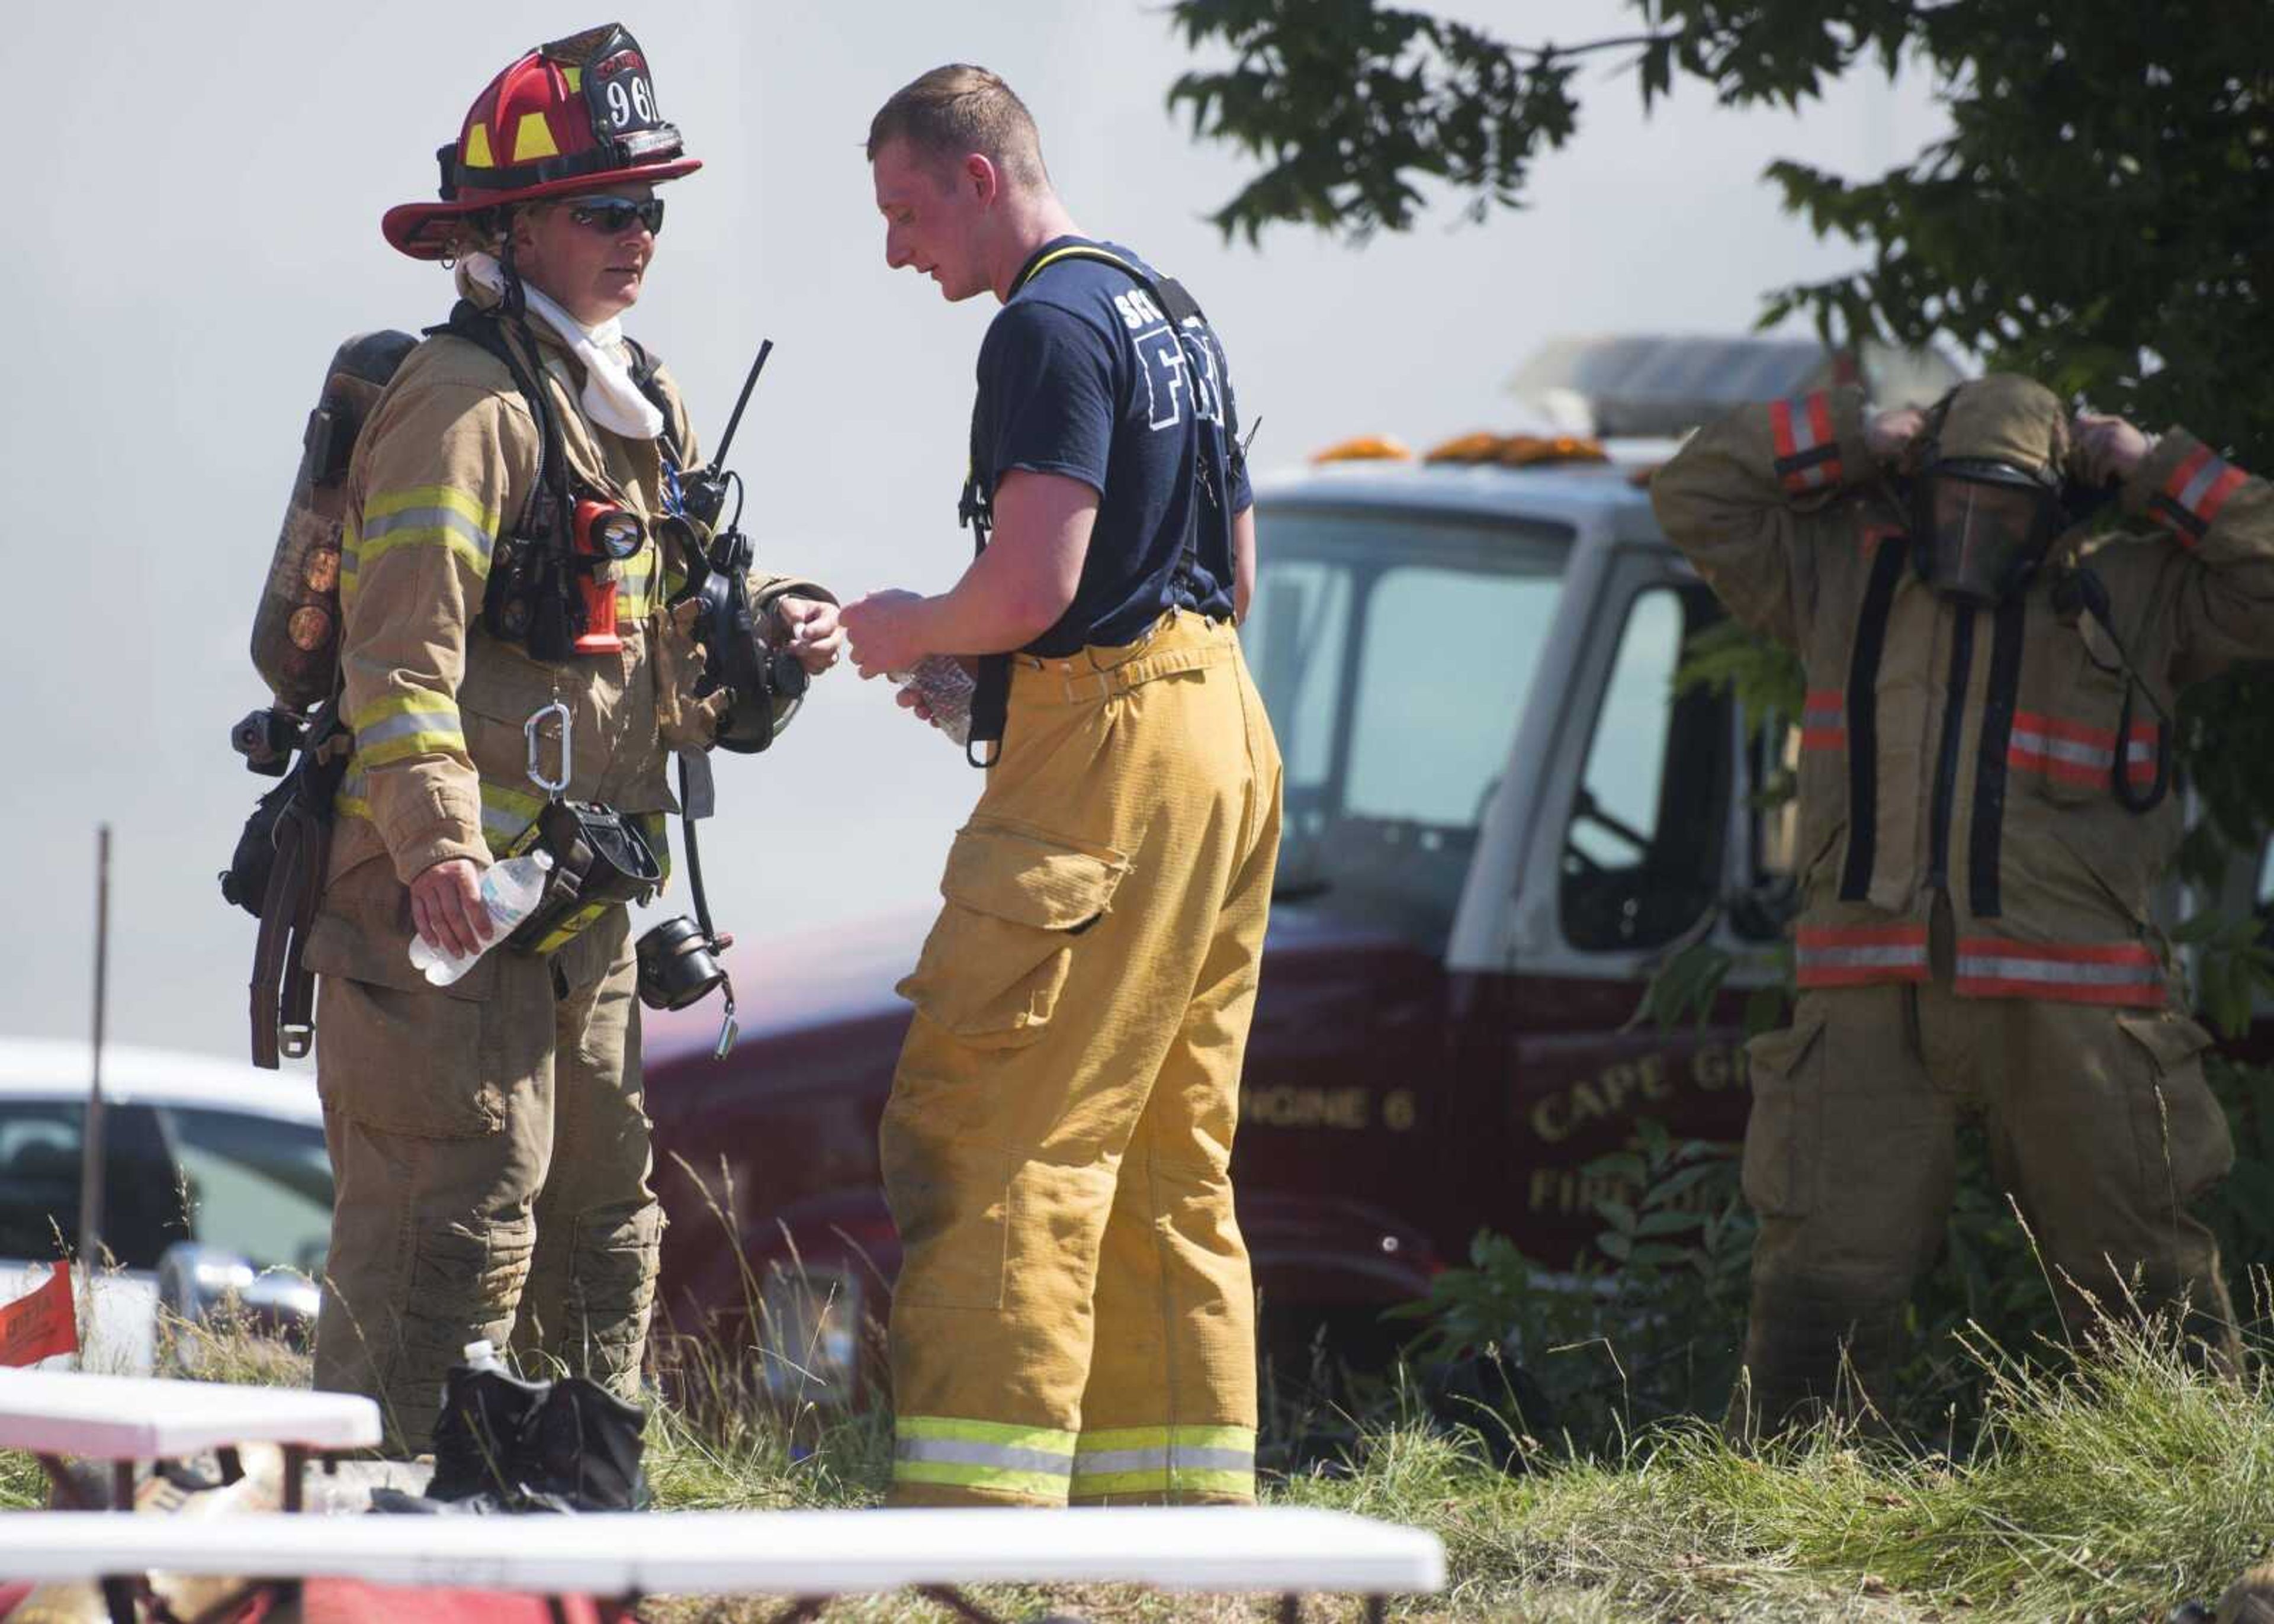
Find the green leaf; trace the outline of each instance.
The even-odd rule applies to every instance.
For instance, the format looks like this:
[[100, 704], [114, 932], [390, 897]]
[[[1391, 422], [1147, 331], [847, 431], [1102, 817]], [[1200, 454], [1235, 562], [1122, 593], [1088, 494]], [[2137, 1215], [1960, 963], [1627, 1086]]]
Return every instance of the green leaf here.
[[1696, 1212], [1675, 1210], [1663, 1210], [1645, 1213], [1632, 1228], [1637, 1237], [1658, 1237], [1702, 1229], [1705, 1223], [1704, 1215]]

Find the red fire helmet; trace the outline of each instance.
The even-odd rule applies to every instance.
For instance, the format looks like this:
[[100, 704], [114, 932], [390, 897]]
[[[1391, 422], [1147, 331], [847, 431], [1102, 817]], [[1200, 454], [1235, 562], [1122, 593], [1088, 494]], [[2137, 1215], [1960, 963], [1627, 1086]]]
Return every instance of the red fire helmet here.
[[454, 223], [481, 209], [549, 196], [587, 192], [611, 181], [662, 182], [698, 169], [701, 161], [685, 157], [678, 129], [659, 118], [649, 63], [633, 36], [621, 26], [610, 23], [532, 49], [496, 76], [473, 103], [456, 143], [440, 148], [440, 201], [402, 204], [386, 212], [380, 226], [388, 242], [407, 255], [430, 259], [442, 257]]

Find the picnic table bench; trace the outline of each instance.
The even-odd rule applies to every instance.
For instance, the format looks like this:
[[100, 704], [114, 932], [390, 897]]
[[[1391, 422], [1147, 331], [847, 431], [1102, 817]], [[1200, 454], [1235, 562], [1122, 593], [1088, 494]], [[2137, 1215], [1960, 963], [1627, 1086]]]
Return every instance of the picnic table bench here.
[[300, 1508], [305, 1462], [313, 1453], [371, 1447], [381, 1440], [380, 1412], [368, 1397], [297, 1389], [0, 1367], [0, 1447], [35, 1454], [64, 1504], [84, 1505], [79, 1488], [62, 1468], [64, 1456], [107, 1461], [113, 1464], [113, 1507], [131, 1510], [135, 1463], [185, 1458], [212, 1450], [230, 1479], [241, 1471], [237, 1452], [244, 1443], [266, 1442], [282, 1446], [285, 1462], [283, 1502], [287, 1512]]
[[0, 1577], [34, 1581], [115, 1582], [149, 1571], [285, 1583], [332, 1577], [392, 1587], [447, 1587], [619, 1598], [609, 1612], [628, 1611], [642, 1595], [772, 1595], [788, 1599], [776, 1624], [817, 1618], [832, 1596], [915, 1589], [972, 1620], [990, 1616], [957, 1592], [968, 1584], [1135, 1583], [1177, 1590], [1277, 1593], [1283, 1619], [1297, 1619], [1304, 1593], [1359, 1593], [1377, 1620], [1388, 1595], [1435, 1591], [1443, 1583], [1443, 1550], [1434, 1534], [1341, 1513], [1308, 1509], [1205, 1507], [1083, 1508], [1058, 1511], [947, 1508], [608, 1514], [494, 1517], [231, 1515], [194, 1519], [63, 1512], [0, 1515]]
[[[384, 1586], [614, 1598], [602, 1613], [626, 1615], [639, 1596], [671, 1593], [772, 1595], [788, 1598], [782, 1621], [812, 1620], [834, 1595], [915, 1589], [972, 1620], [989, 1617], [959, 1592], [970, 1584], [1137, 1583], [1172, 1589], [1276, 1593], [1284, 1620], [1297, 1619], [1304, 1593], [1358, 1593], [1378, 1619], [1386, 1596], [1440, 1589], [1445, 1566], [1439, 1540], [1421, 1531], [1322, 1509], [1236, 1507], [1117, 1507], [1044, 1511], [948, 1508], [493, 1516], [343, 1516], [228, 1511], [204, 1516], [127, 1515], [83, 1509], [0, 1515], [0, 1581], [95, 1583], [118, 1624], [132, 1624], [137, 1588], [147, 1573], [244, 1579], [247, 1591], [325, 1578]], [[0, 1369], [0, 1447], [36, 1454], [65, 1504], [87, 1505], [61, 1462], [67, 1456], [113, 1462], [116, 1507], [132, 1509], [135, 1464], [215, 1452], [232, 1476], [241, 1445], [270, 1442], [284, 1451], [284, 1512], [299, 1509], [310, 1454], [370, 1447], [381, 1439], [378, 1408], [362, 1396], [192, 1381]]]

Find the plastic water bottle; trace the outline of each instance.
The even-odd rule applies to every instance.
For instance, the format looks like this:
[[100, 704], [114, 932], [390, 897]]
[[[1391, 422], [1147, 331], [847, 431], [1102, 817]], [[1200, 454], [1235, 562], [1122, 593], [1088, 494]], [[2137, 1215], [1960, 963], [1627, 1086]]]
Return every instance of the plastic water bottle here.
[[970, 707], [976, 682], [960, 658], [948, 655], [930, 655], [919, 661], [909, 672], [892, 674], [901, 688], [913, 688], [921, 695], [935, 725], [960, 747], [968, 744], [970, 726]]
[[431, 948], [423, 937], [414, 936], [409, 946], [409, 959], [430, 984], [440, 987], [452, 984], [470, 970], [484, 951], [501, 941], [535, 909], [543, 896], [546, 873], [553, 866], [552, 854], [540, 849], [490, 866], [480, 877], [480, 898], [493, 927], [493, 935], [476, 953], [461, 957]]

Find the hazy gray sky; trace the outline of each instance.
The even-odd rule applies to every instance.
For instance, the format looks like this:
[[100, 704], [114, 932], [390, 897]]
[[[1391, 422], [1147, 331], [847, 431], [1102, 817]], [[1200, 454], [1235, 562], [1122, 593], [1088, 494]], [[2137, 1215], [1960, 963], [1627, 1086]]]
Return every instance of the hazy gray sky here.
[[[0, 1034], [81, 1036], [88, 1026], [95, 823], [116, 827], [111, 1032], [117, 1040], [242, 1055], [252, 921], [222, 904], [214, 880], [259, 789], [225, 745], [229, 723], [267, 697], [245, 653], [251, 618], [326, 361], [350, 332], [439, 322], [451, 297], [444, 274], [388, 250], [376, 227], [385, 207], [434, 193], [434, 156], [489, 77], [524, 49], [601, 19], [600, 11], [519, 4], [128, 5], [17, 7], [10, 20], [25, 93], [1, 282], [16, 320], [0, 421], [9, 503], [0, 535], [19, 607], [3, 653], [15, 786], [0, 814], [18, 925], [0, 985]], [[1778, 155], [1866, 174], [1910, 153], [1945, 125], [1925, 85], [1861, 80], [1800, 116], [1730, 114], [1692, 84], [1645, 123], [1630, 75], [1590, 71], [1583, 134], [1539, 167], [1530, 209], [1470, 226], [1452, 208], [1359, 252], [1285, 229], [1255, 250], [1222, 244], [1202, 216], [1238, 186], [1241, 159], [1192, 142], [1163, 99], [1189, 59], [1151, 0], [906, 0], [763, 7], [711, 1], [621, 12], [653, 61], [660, 105], [709, 167], [670, 188], [671, 216], [631, 331], [670, 362], [712, 439], [761, 335], [778, 345], [736, 448], [762, 557], [854, 595], [886, 585], [942, 588], [968, 555], [954, 521], [975, 351], [993, 303], [945, 306], [929, 281], [887, 272], [859, 144], [876, 105], [916, 72], [959, 58], [1000, 71], [1034, 109], [1058, 188], [1084, 229], [1132, 244], [1193, 289], [1221, 332], [1266, 467], [1358, 432], [1392, 432], [1419, 442], [1511, 419], [1503, 381], [1538, 342], [1571, 332], [1743, 330], [1767, 287], [1846, 267], [1851, 256], [1781, 215], [1758, 175]], [[955, 751], [841, 670], [769, 756], [719, 759], [721, 816], [704, 833], [719, 921], [751, 942], [929, 906], [947, 841], [978, 787]], [[1509, 39], [1577, 41], [1630, 27], [1634, 13], [1608, 0], [1454, 7]]]

